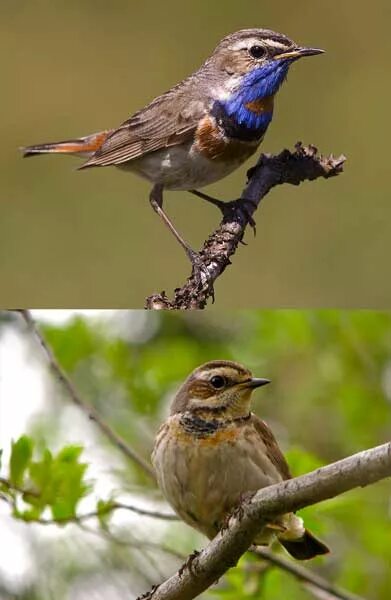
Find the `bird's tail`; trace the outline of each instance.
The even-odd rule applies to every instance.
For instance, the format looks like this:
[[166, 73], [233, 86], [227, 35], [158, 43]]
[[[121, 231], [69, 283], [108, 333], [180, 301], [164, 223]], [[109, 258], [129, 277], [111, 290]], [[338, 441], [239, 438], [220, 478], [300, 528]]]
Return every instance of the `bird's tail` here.
[[20, 148], [24, 157], [28, 157], [40, 154], [57, 153], [74, 155], [88, 158], [94, 154], [102, 145], [112, 130], [106, 130], [80, 138], [52, 143], [48, 143], [29, 146]]
[[309, 531], [306, 529], [304, 535], [300, 538], [293, 540], [286, 540], [279, 538], [280, 543], [281, 543], [291, 556], [298, 560], [308, 560], [313, 558], [316, 556], [326, 554], [330, 552], [329, 548]]

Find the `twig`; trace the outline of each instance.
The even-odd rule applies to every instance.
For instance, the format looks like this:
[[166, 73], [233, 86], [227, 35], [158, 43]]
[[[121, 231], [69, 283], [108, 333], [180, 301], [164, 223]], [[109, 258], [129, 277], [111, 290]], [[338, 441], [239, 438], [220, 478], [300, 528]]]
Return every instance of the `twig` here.
[[7, 490], [17, 492], [23, 495], [27, 495], [35, 497], [38, 497], [38, 493], [36, 491], [28, 489], [25, 489], [21, 487], [15, 485], [8, 480], [4, 478], [0, 477], [0, 486], [4, 486]]
[[91, 420], [95, 423], [103, 433], [124, 455], [135, 463], [148, 475], [155, 481], [155, 476], [151, 465], [140, 456], [116, 433], [112, 429], [100, 416], [94, 408], [86, 403], [60, 365], [45, 338], [39, 329], [29, 310], [21, 310], [19, 311], [29, 328], [38, 340], [48, 359], [52, 371], [61, 385], [62, 385], [75, 405], [79, 407], [87, 416]]
[[336, 586], [331, 583], [317, 574], [297, 563], [286, 559], [276, 554], [267, 548], [262, 548], [258, 546], [251, 548], [251, 551], [270, 563], [289, 573], [298, 579], [327, 593], [340, 600], [363, 600], [363, 598], [351, 593]]
[[128, 505], [117, 502], [110, 503], [100, 511], [91, 511], [83, 514], [70, 517], [64, 517], [48, 519], [42, 518], [34, 519], [34, 522], [44, 525], [50, 525], [55, 524], [60, 525], [64, 525], [71, 523], [79, 524], [87, 520], [100, 517], [111, 513], [118, 510], [126, 510], [135, 513], [139, 515], [157, 519], [172, 521], [177, 521], [178, 517], [174, 514], [162, 513], [158, 511], [151, 511], [139, 508], [132, 505]]
[[279, 515], [294, 511], [339, 495], [356, 487], [362, 487], [391, 476], [391, 442], [359, 453], [300, 477], [267, 487], [255, 493], [252, 499], [245, 501], [230, 521], [227, 528], [221, 532], [196, 556], [186, 562], [177, 573], [144, 596], [144, 600], [191, 600], [203, 592], [217, 580], [231, 567], [235, 565], [240, 557], [251, 545], [254, 538], [268, 522], [272, 521]]
[[263, 154], [254, 168], [248, 172], [249, 180], [241, 196], [241, 201], [229, 214], [225, 215], [219, 226], [206, 241], [200, 253], [203, 267], [202, 284], [192, 275], [182, 287], [175, 290], [174, 300], [170, 300], [164, 292], [146, 298], [146, 309], [202, 309], [206, 307], [209, 298], [213, 297], [213, 287], [217, 279], [231, 263], [230, 259], [235, 253], [239, 244], [242, 240], [247, 226], [262, 200], [273, 187], [285, 183], [297, 185], [306, 180], [311, 181], [321, 177], [328, 178], [339, 175], [343, 170], [343, 166], [346, 159], [343, 155], [337, 158], [332, 155], [327, 157], [318, 154], [314, 146], [304, 146], [298, 142], [293, 153], [287, 149], [275, 156]]

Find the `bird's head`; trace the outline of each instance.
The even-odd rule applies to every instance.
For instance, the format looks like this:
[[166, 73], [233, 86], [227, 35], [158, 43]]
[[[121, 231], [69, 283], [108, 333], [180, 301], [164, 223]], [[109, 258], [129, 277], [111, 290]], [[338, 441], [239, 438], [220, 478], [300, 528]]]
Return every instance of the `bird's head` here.
[[221, 360], [209, 362], [195, 369], [181, 386], [174, 399], [171, 409], [171, 415], [188, 411], [196, 413], [202, 416], [221, 416], [231, 418], [245, 416], [249, 413], [251, 396], [254, 389], [270, 383], [269, 379], [254, 378], [249, 370], [234, 362]]
[[244, 29], [227, 36], [219, 43], [211, 58], [216, 67], [231, 76], [243, 76], [256, 72], [259, 78], [275, 79], [277, 83], [280, 78], [284, 78], [290, 65], [302, 57], [320, 54], [324, 52], [320, 49], [300, 46], [285, 35], [266, 29]]
[[273, 109], [273, 99], [286, 77], [290, 66], [300, 58], [324, 53], [321, 49], [300, 46], [285, 35], [264, 29], [245, 29], [229, 35], [222, 40], [207, 63], [212, 68], [219, 83], [215, 91], [215, 99], [218, 105], [223, 108], [227, 115], [235, 120], [238, 125], [253, 129], [266, 129], [271, 120]]

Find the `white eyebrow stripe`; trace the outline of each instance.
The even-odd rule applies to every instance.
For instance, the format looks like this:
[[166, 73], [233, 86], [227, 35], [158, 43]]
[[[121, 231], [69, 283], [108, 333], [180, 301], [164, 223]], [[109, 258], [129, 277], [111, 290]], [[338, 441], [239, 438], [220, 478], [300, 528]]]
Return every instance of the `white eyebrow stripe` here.
[[250, 47], [254, 45], [264, 45], [278, 49], [285, 50], [293, 45], [288, 41], [285, 43], [281, 41], [281, 42], [271, 38], [262, 38], [255, 37], [251, 38], [247, 38], [239, 40], [231, 46], [232, 50], [239, 50]]
[[263, 40], [266, 45], [276, 48], [282, 49], [284, 50], [292, 46], [291, 45], [290, 43], [284, 43], [277, 41], [273, 39], [265, 39]]

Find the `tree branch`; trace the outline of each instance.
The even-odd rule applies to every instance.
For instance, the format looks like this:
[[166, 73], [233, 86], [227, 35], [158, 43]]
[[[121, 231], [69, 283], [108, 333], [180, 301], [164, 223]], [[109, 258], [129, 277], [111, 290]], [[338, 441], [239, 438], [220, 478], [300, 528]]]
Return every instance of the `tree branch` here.
[[124, 510], [132, 512], [139, 515], [157, 519], [172, 521], [178, 521], [178, 517], [174, 514], [164, 513], [140, 508], [135, 506], [113, 501], [112, 503], [108, 503], [102, 510], [89, 512], [71, 517], [57, 518], [50, 519], [42, 518], [34, 519], [34, 522], [45, 525], [50, 525], [54, 524], [61, 525], [65, 525], [69, 523], [79, 524], [92, 518], [98, 518], [109, 514], [118, 510]]
[[242, 240], [247, 226], [262, 200], [274, 186], [286, 183], [298, 186], [303, 181], [311, 181], [321, 177], [326, 179], [340, 174], [343, 170], [343, 166], [346, 159], [343, 155], [336, 158], [332, 156], [326, 157], [318, 154], [314, 146], [303, 146], [300, 142], [296, 144], [294, 153], [286, 150], [275, 156], [262, 154], [255, 167], [248, 172], [249, 180], [241, 196], [241, 201], [223, 219], [219, 226], [205, 242], [200, 253], [203, 269], [200, 283], [193, 273], [181, 288], [176, 289], [173, 301], [167, 297], [165, 292], [153, 295], [146, 299], [146, 309], [201, 309], [205, 308], [209, 299], [214, 297], [213, 288], [217, 279], [231, 263], [230, 259], [235, 253], [239, 244]]
[[245, 500], [230, 520], [227, 528], [221, 532], [198, 554], [190, 558], [176, 574], [143, 596], [144, 600], [191, 600], [200, 594], [215, 582], [230, 568], [236, 565], [239, 558], [251, 545], [254, 538], [266, 524], [282, 514], [294, 511], [336, 496], [357, 487], [362, 487], [391, 476], [391, 442], [359, 453], [319, 469], [303, 476], [270, 486], [256, 492], [250, 500]]
[[86, 415], [91, 420], [96, 424], [101, 431], [125, 456], [136, 464], [151, 478], [155, 481], [155, 475], [151, 465], [145, 460], [134, 450], [117, 434], [112, 429], [100, 416], [98, 412], [83, 399], [55, 357], [54, 353], [39, 329], [29, 310], [21, 310], [19, 311], [30, 330], [39, 342], [47, 357], [51, 370], [74, 404], [80, 408]]

